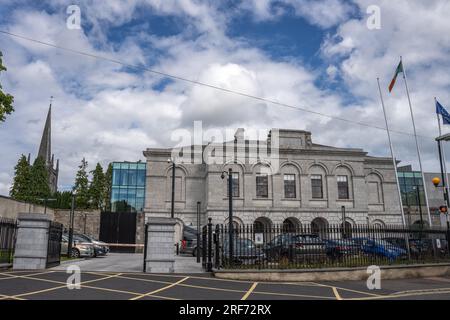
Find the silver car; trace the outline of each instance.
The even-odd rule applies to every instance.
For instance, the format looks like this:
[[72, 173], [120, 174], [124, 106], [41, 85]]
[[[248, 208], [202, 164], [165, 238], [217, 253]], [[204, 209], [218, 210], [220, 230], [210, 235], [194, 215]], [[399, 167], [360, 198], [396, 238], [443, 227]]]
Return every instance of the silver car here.
[[[87, 257], [93, 257], [95, 252], [94, 251], [94, 247], [91, 243], [79, 241], [75, 239], [73, 239], [72, 243], [72, 247], [70, 257], [74, 258]], [[68, 256], [68, 235], [62, 235], [61, 246], [61, 255], [65, 255]]]

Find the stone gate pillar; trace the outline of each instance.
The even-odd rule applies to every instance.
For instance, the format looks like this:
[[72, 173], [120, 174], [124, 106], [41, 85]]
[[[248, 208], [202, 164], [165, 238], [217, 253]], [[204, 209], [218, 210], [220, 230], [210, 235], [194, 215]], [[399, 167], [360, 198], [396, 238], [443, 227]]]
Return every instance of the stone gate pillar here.
[[175, 225], [177, 221], [171, 218], [157, 217], [153, 218], [148, 218], [146, 229], [147, 230], [146, 239], [146, 252], [144, 252], [144, 260], [145, 272], [158, 273], [174, 273], [175, 257], [176, 254], [175, 249]]
[[19, 213], [18, 218], [18, 229], [13, 262], [13, 269], [18, 270], [37, 270], [46, 268], [48, 243], [49, 227], [50, 227], [51, 217], [45, 214], [37, 213]]

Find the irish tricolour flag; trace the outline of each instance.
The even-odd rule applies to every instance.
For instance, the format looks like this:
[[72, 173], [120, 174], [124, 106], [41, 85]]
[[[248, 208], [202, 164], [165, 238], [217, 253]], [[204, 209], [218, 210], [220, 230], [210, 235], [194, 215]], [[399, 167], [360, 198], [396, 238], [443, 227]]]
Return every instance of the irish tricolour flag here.
[[389, 88], [389, 92], [391, 92], [395, 84], [396, 80], [398, 74], [403, 72], [403, 70], [402, 61], [400, 61], [397, 67], [393, 78], [390, 83]]

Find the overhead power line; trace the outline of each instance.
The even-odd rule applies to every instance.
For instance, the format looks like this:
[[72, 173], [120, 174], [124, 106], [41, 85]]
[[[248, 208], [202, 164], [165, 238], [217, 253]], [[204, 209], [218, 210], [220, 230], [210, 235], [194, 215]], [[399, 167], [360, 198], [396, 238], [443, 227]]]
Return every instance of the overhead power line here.
[[[305, 112], [334, 120], [336, 120], [374, 129], [386, 131], [385, 127], [370, 124], [363, 122], [348, 119], [312, 110], [309, 108], [291, 105], [266, 98], [253, 95], [247, 93], [229, 89], [198, 81], [175, 75], [174, 75], [148, 68], [144, 66], [132, 65], [119, 60], [74, 49], [65, 47], [31, 38], [25, 36], [12, 33], [4, 30], [0, 30], [0, 33], [9, 36], [36, 43], [42, 45], [66, 51], [71, 53], [85, 56], [96, 59], [107, 61], [133, 69], [142, 70], [161, 76], [213, 89], [228, 93], [237, 95], [264, 102], [282, 107]], [[415, 136], [411, 133], [397, 130], [389, 130], [392, 132], [404, 135]], [[434, 139], [433, 137], [418, 135], [420, 137], [430, 139]]]

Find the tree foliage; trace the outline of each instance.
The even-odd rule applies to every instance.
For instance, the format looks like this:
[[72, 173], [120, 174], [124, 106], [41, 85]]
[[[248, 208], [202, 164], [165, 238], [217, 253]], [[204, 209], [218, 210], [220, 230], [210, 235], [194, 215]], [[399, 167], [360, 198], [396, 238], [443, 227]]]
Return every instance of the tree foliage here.
[[105, 185], [104, 196], [105, 211], [110, 211], [111, 209], [111, 202], [112, 182], [112, 172], [113, 170], [112, 163], [110, 163], [106, 171], [105, 176], [105, 182], [104, 187]]
[[72, 192], [68, 191], [58, 191], [53, 194], [52, 198], [56, 199], [55, 200], [54, 202], [49, 202], [48, 205], [49, 207], [57, 209], [70, 209], [71, 207], [72, 196]]
[[13, 199], [25, 201], [29, 199], [30, 181], [30, 173], [31, 169], [27, 159], [23, 154], [19, 159], [17, 164], [14, 169], [15, 173], [13, 182], [12, 186], [10, 190], [10, 195]]
[[76, 175], [75, 182], [73, 190], [76, 194], [76, 202], [77, 208], [84, 209], [88, 208], [89, 196], [89, 182], [87, 170], [88, 162], [83, 158], [79, 167], [79, 169]]
[[42, 201], [38, 199], [43, 199], [50, 198], [51, 193], [48, 181], [49, 181], [48, 173], [45, 162], [46, 161], [40, 156], [36, 158], [30, 171], [30, 175], [29, 192], [28, 191], [29, 198], [28, 200], [35, 203]]
[[105, 177], [102, 166], [98, 162], [95, 169], [91, 171], [92, 175], [92, 180], [89, 187], [89, 196], [92, 201], [90, 207], [94, 209], [103, 209], [105, 201]]
[[[6, 118], [6, 115], [10, 115], [14, 110], [13, 103], [15, 98], [11, 95], [3, 92], [1, 82], [0, 84], [0, 122], [4, 122]], [[2, 56], [3, 56], [1, 51], [0, 54], [0, 73], [7, 70], [5, 66], [3, 65]]]

